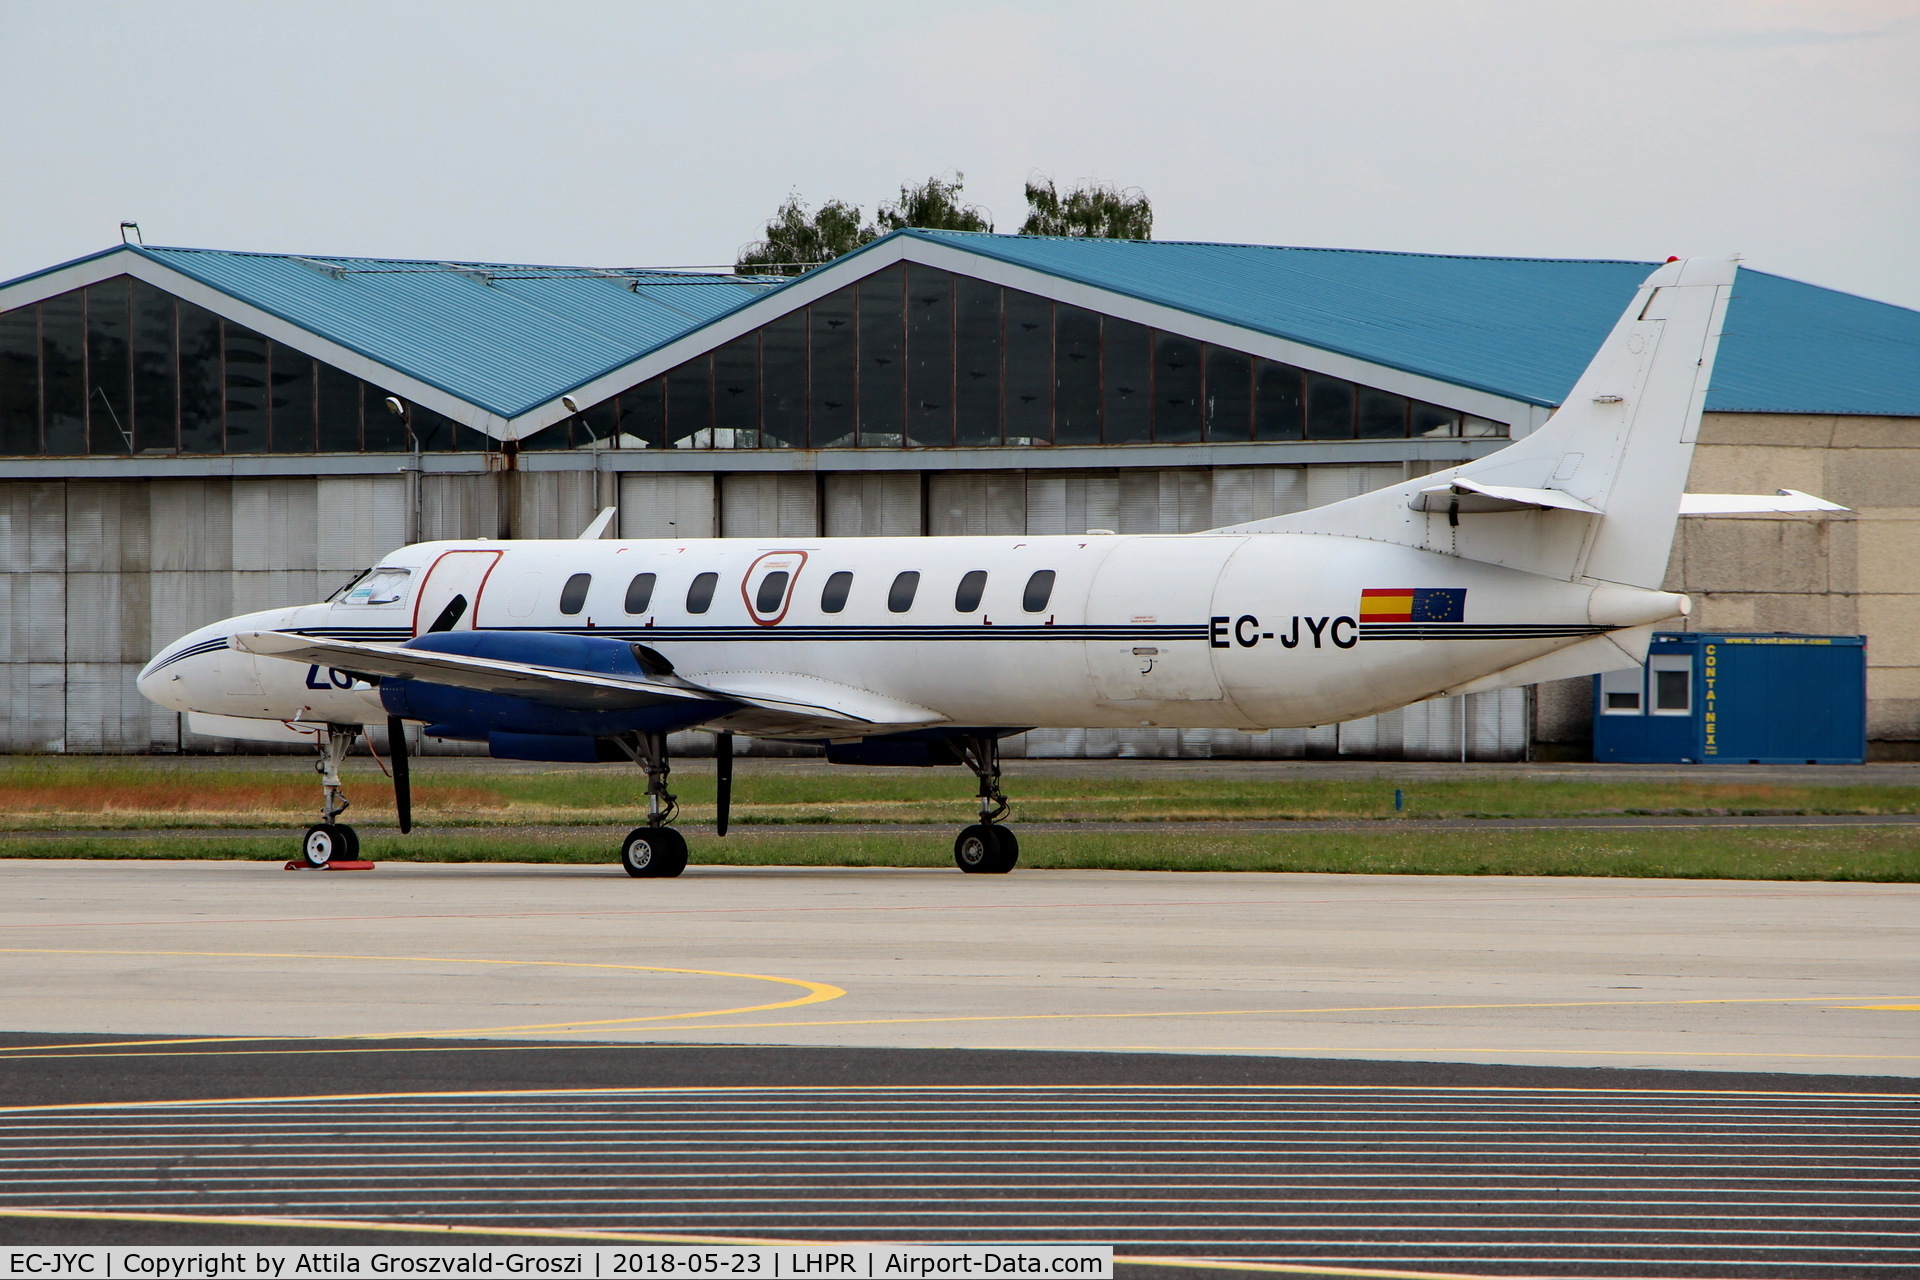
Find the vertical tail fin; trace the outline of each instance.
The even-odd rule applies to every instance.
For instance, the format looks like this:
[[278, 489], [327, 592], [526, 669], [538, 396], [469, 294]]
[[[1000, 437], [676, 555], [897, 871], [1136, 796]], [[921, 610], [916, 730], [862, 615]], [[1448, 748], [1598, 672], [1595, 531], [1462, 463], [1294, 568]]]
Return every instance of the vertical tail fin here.
[[1313, 532], [1365, 537], [1496, 563], [1569, 580], [1586, 578], [1656, 589], [1663, 579], [1737, 262], [1736, 258], [1675, 260], [1651, 273], [1561, 407], [1538, 431], [1483, 459], [1318, 509], [1232, 528], [1229, 532]]

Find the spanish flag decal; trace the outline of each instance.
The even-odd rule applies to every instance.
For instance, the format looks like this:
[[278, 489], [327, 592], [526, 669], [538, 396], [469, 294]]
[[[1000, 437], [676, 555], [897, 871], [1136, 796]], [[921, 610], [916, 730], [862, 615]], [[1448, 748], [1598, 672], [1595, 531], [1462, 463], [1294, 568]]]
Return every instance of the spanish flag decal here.
[[1359, 617], [1360, 623], [1458, 623], [1463, 621], [1466, 588], [1421, 589], [1362, 589]]

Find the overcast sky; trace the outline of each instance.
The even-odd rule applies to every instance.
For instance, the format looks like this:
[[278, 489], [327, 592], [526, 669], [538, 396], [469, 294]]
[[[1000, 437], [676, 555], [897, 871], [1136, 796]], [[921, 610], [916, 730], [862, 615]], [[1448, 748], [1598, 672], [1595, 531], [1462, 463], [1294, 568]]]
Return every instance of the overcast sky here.
[[1753, 267], [1920, 308], [1920, 5], [1910, 0], [1267, 0], [1257, 3], [735, 3], [407, 2], [102, 3], [1, 0], [0, 279], [117, 244], [120, 219], [138, 219], [150, 244], [599, 266], [727, 263], [789, 192], [874, 206], [905, 182], [956, 168], [1002, 230], [1017, 230], [1029, 173], [1142, 187], [1154, 202], [1156, 238], [1504, 255], [1643, 258], [1739, 250]]

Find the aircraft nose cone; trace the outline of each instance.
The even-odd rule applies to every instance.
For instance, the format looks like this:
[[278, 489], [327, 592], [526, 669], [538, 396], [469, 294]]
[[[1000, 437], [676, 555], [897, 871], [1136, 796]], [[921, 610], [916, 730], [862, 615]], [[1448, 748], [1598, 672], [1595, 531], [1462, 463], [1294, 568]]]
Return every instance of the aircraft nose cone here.
[[189, 637], [164, 650], [136, 678], [136, 688], [147, 699], [170, 710], [190, 712], [193, 691], [208, 683], [213, 674], [218, 655], [229, 647], [224, 637]]

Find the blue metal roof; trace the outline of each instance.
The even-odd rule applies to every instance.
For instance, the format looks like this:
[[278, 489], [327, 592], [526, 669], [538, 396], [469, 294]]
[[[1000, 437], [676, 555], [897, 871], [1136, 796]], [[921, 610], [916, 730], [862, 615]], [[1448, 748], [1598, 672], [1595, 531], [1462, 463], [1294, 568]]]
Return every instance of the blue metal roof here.
[[109, 251], [137, 254], [503, 418], [514, 418], [763, 294], [773, 282], [651, 269], [557, 267], [312, 256], [137, 246]]
[[[1655, 262], [1501, 258], [1203, 243], [1062, 238], [909, 230], [892, 234], [936, 242], [1106, 290], [1413, 373], [1543, 405], [1559, 405]], [[1738, 276], [1706, 408], [1726, 412], [1920, 415], [1920, 312], [1744, 268]]]

